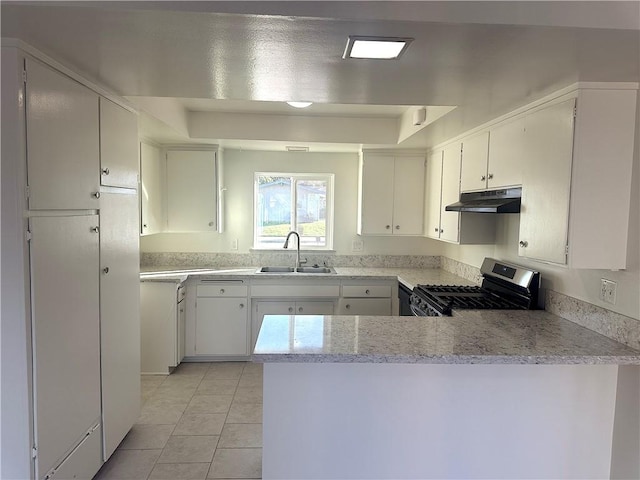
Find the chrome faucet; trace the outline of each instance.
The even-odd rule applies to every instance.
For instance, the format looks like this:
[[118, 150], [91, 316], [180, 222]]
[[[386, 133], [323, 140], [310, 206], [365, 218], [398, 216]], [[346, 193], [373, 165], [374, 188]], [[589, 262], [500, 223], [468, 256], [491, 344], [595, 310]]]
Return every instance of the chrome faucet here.
[[295, 231], [290, 231], [287, 236], [285, 242], [283, 246], [284, 249], [288, 249], [289, 240], [292, 235], [295, 235], [297, 239], [297, 249], [296, 264], [296, 268], [300, 268], [303, 263], [307, 263], [307, 262], [306, 258], [304, 262], [301, 262], [300, 257], [300, 238], [299, 234]]

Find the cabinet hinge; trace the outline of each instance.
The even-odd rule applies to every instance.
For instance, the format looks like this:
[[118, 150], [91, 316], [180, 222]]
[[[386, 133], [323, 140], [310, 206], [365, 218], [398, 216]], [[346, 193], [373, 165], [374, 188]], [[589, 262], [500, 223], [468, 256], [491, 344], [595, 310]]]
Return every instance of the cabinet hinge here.
[[577, 106], [574, 106], [573, 111], [573, 118], [575, 119], [577, 115]]
[[23, 69], [22, 74], [22, 80], [25, 85], [27, 82], [27, 73], [26, 69]]
[[26, 241], [29, 242], [32, 240], [32, 235], [31, 231], [27, 229], [25, 235]]
[[37, 446], [33, 445], [31, 453], [32, 459], [36, 459], [37, 457]]
[[30, 187], [27, 185], [25, 188], [25, 196], [26, 200], [29, 200], [30, 196]]
[[569, 253], [569, 246], [567, 245], [565, 245], [565, 255], [568, 255]]

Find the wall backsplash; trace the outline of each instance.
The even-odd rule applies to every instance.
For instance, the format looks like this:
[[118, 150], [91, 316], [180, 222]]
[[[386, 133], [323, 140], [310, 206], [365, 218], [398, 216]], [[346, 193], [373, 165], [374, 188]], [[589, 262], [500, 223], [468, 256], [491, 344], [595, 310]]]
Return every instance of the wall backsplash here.
[[[227, 253], [153, 252], [141, 252], [141, 268], [154, 267], [256, 267], [268, 265], [292, 265], [295, 261], [295, 251], [283, 253], [277, 252], [259, 252], [255, 251], [248, 254]], [[403, 268], [441, 268], [441, 256], [405, 255], [340, 255], [304, 252], [304, 250], [301, 254], [301, 259], [307, 259], [307, 265], [323, 265], [325, 261], [328, 266], [341, 267], [373, 267], [382, 268], [386, 267]]]

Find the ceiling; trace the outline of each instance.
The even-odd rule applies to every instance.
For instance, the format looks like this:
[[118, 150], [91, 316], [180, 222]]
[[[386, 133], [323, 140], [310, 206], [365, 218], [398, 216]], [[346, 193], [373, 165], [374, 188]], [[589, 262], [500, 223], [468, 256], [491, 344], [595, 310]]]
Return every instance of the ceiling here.
[[[397, 145], [408, 148], [425, 148], [577, 81], [640, 81], [640, 2], [266, 2], [1, 2], [2, 36], [20, 39], [135, 103], [143, 111], [142, 132], [163, 142], [193, 141], [220, 144], [235, 148], [276, 148], [303, 142], [316, 148], [347, 150], [356, 148]], [[415, 38], [407, 52], [397, 61], [341, 59], [348, 35], [380, 35]], [[402, 132], [402, 122], [418, 106], [449, 106], [420, 128]], [[397, 125], [396, 134], [377, 142], [374, 134], [384, 121]], [[315, 102], [311, 108], [297, 111], [281, 103], [288, 100], [306, 100]]]

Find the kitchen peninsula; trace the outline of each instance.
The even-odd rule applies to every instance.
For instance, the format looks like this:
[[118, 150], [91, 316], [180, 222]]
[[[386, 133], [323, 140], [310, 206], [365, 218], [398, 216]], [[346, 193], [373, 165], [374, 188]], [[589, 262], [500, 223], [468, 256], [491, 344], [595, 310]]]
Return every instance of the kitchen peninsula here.
[[640, 364], [640, 352], [544, 311], [469, 311], [451, 317], [265, 316], [254, 352], [253, 361], [264, 362], [264, 430], [263, 475], [264, 479], [442, 478], [609, 478], [612, 461], [616, 416], [626, 414], [619, 410], [624, 391], [622, 365]]

